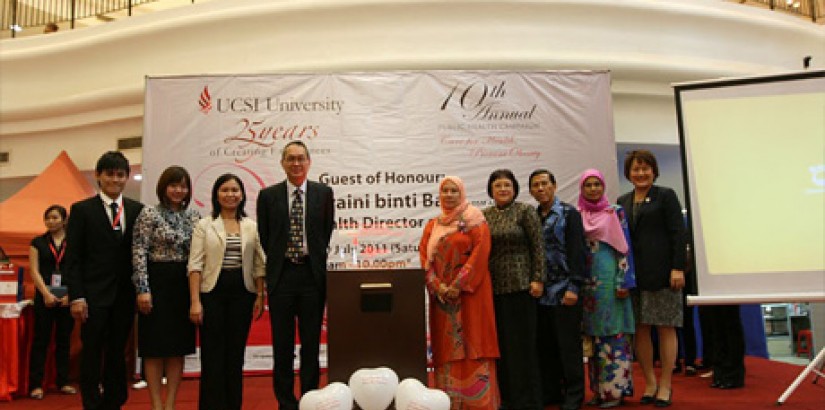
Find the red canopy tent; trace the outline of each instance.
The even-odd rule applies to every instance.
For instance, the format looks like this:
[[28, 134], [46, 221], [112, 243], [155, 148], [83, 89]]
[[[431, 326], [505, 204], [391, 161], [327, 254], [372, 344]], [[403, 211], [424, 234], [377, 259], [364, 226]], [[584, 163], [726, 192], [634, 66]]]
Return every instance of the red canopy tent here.
[[[29, 267], [28, 257], [31, 239], [45, 232], [42, 213], [51, 205], [56, 204], [63, 205], [68, 209], [72, 203], [91, 195], [96, 192], [63, 150], [46, 169], [18, 192], [0, 204], [0, 244], [16, 266]], [[31, 310], [27, 310], [28, 319], [2, 319], [0, 334], [0, 349], [4, 353], [4, 367], [0, 368], [0, 400], [10, 400], [12, 394], [25, 395], [28, 391], [28, 354], [31, 343], [33, 324], [31, 318]], [[34, 297], [34, 287], [29, 275], [25, 275], [25, 298]], [[76, 358], [80, 343], [75, 331], [72, 356]], [[53, 384], [53, 366], [47, 366], [47, 379]], [[5, 360], [9, 358], [15, 358], [18, 360]]]
[[[62, 151], [44, 171], [22, 189], [0, 204], [0, 244], [10, 257], [15, 265], [27, 267], [30, 242], [34, 237], [45, 232], [43, 220], [43, 213], [47, 207], [53, 204], [64, 205], [68, 210], [72, 203], [90, 196], [94, 194], [94, 188], [81, 173], [65, 151]], [[33, 289], [27, 285], [27, 296], [31, 296]]]

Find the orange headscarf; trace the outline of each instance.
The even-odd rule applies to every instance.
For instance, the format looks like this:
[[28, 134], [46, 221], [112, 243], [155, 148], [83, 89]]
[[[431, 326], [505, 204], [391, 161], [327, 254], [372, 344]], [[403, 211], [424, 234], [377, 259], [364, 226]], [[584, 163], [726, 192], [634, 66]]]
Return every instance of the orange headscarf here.
[[461, 229], [466, 231], [475, 227], [486, 221], [483, 214], [477, 207], [470, 205], [467, 200], [465, 187], [462, 180], [456, 176], [447, 176], [439, 183], [439, 195], [445, 183], [449, 181], [453, 183], [458, 187], [459, 193], [459, 203], [454, 209], [448, 209], [444, 208], [444, 202], [440, 200], [440, 205], [442, 213], [437, 219], [427, 243], [427, 257], [425, 269], [428, 269], [430, 264], [433, 259], [438, 244], [442, 238]]

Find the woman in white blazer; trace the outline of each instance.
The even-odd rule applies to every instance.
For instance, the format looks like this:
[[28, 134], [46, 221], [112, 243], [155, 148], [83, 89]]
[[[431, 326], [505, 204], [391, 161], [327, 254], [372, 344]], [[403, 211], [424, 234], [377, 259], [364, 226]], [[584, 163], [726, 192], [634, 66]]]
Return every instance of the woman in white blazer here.
[[199, 399], [199, 410], [241, 410], [243, 381], [242, 374], [246, 343], [253, 315], [257, 320], [262, 315], [264, 306], [264, 289], [265, 261], [255, 222], [247, 217], [244, 211], [246, 196], [243, 183], [235, 174], [224, 174], [217, 179], [212, 190], [212, 202], [213, 210], [211, 216], [201, 219], [194, 228], [188, 266], [191, 301], [189, 318], [200, 327], [201, 361], [201, 377]]

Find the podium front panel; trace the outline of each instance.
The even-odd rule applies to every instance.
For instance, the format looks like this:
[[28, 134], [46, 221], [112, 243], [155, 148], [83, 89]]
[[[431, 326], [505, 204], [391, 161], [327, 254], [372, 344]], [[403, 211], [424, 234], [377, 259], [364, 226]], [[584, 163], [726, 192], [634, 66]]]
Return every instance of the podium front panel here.
[[327, 303], [328, 381], [347, 383], [351, 374], [360, 368], [388, 367], [395, 371], [400, 380], [412, 377], [427, 385], [426, 361], [427, 349], [426, 341], [424, 272], [420, 269], [400, 269], [396, 270], [363, 270], [329, 271], [327, 277]]

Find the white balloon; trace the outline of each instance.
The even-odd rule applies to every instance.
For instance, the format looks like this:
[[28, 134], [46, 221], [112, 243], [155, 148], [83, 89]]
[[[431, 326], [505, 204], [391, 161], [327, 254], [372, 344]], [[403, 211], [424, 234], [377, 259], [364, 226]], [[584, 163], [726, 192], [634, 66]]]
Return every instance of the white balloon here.
[[395, 398], [395, 410], [450, 410], [450, 397], [444, 392], [437, 389], [430, 389], [425, 386], [416, 379], [409, 378], [402, 381], [398, 387]]
[[395, 410], [406, 410], [407, 406], [411, 399], [420, 391], [426, 388], [418, 379], [409, 378], [403, 380], [398, 384], [398, 388], [395, 392]]
[[420, 381], [414, 378], [407, 378], [399, 383], [395, 396], [395, 410], [406, 410], [409, 400], [422, 390], [426, 388]]
[[450, 398], [444, 391], [437, 389], [430, 389], [426, 388], [414, 397], [410, 399], [405, 410], [450, 410]]
[[299, 405], [299, 410], [352, 410], [353, 406], [353, 396], [348, 386], [342, 383], [335, 382], [328, 385], [322, 389], [309, 391], [302, 396]]
[[349, 380], [349, 387], [356, 403], [364, 410], [386, 410], [392, 401], [398, 386], [398, 377], [394, 371], [385, 367], [370, 369], [360, 369], [353, 373]]

